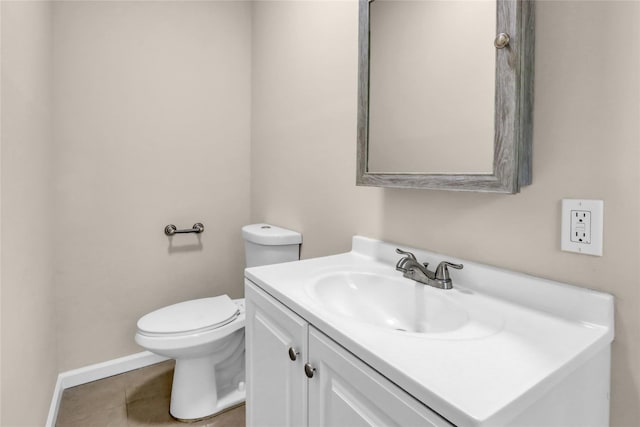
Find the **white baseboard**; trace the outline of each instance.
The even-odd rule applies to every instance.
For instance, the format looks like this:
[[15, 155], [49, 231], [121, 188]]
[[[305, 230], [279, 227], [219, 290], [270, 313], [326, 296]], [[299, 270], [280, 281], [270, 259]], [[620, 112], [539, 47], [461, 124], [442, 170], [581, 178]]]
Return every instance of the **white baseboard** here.
[[48, 415], [45, 426], [48, 427], [55, 427], [55, 425], [62, 396], [64, 390], [62, 387], [62, 380], [59, 374], [57, 379], [52, 398]]
[[158, 363], [169, 359], [147, 351], [87, 366], [73, 370], [64, 372], [59, 374], [56, 383], [46, 423], [46, 427], [55, 427], [55, 424], [62, 395], [65, 389], [112, 376]]

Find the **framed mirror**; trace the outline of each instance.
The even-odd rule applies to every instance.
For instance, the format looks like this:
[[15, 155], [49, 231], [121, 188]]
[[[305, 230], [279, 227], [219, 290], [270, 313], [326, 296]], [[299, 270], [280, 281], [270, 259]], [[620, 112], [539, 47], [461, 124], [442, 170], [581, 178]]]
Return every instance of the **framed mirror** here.
[[531, 159], [534, 31], [533, 0], [359, 0], [359, 51], [357, 185], [391, 187], [517, 193], [521, 187], [531, 183]]

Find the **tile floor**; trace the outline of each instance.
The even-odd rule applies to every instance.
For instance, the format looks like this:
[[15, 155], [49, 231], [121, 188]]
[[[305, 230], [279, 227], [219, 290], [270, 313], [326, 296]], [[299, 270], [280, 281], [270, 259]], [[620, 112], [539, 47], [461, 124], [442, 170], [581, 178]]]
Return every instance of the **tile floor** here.
[[170, 392], [173, 375], [174, 361], [169, 361], [64, 390], [55, 427], [137, 427], [141, 426], [226, 427], [245, 427], [245, 409], [243, 405], [207, 419], [192, 423], [183, 423], [172, 418], [169, 413]]

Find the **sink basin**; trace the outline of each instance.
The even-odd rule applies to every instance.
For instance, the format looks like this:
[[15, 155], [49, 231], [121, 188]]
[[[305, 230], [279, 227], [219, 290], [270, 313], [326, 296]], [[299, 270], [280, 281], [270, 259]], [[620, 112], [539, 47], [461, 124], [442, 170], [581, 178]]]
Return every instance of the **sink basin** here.
[[398, 332], [427, 335], [439, 338], [450, 339], [476, 338], [494, 333], [501, 328], [502, 322], [499, 316], [486, 313], [479, 314], [470, 303], [474, 294], [455, 289], [451, 290], [443, 290], [432, 288], [403, 277], [370, 273], [345, 271], [326, 274], [314, 281], [309, 288], [310, 295], [328, 311], [343, 317], [373, 326]]

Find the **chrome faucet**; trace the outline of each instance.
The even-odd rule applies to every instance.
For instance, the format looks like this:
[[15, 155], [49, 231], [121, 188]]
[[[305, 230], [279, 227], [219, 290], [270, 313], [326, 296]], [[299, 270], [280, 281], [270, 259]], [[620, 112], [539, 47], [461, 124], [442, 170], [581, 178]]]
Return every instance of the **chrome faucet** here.
[[420, 264], [413, 253], [396, 248], [396, 253], [404, 255], [396, 265], [396, 270], [403, 272], [403, 276], [418, 282], [441, 289], [452, 289], [452, 281], [449, 274], [448, 267], [459, 269], [463, 268], [463, 264], [454, 264], [447, 261], [441, 261], [434, 272], [428, 270], [428, 263]]

